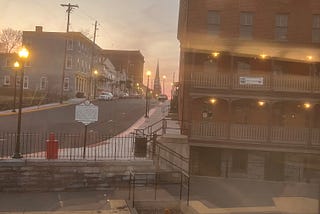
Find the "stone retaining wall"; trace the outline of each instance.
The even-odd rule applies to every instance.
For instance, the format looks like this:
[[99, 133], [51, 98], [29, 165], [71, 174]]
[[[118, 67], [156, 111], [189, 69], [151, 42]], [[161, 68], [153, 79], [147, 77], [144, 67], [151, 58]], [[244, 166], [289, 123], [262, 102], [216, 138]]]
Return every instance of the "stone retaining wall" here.
[[126, 185], [129, 181], [129, 172], [130, 170], [147, 172], [154, 169], [152, 161], [103, 161], [99, 162], [85, 161], [61, 161], [13, 160], [6, 160], [4, 161], [0, 161], [0, 191], [4, 192], [23, 191], [68, 191], [85, 189], [96, 190], [102, 190], [112, 188], [116, 185]]

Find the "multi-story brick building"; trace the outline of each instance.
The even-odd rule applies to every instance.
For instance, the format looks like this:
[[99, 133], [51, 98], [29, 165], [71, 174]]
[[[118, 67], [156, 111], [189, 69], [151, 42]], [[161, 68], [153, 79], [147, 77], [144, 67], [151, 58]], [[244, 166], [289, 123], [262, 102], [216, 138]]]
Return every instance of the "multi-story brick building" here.
[[[143, 74], [144, 58], [140, 51], [103, 50], [80, 32], [44, 32], [41, 26], [37, 26], [35, 31], [23, 31], [23, 44], [30, 50], [30, 55], [28, 60], [25, 65], [24, 88], [35, 93], [40, 93], [46, 95], [52, 95], [60, 97], [62, 88], [64, 97], [74, 97], [79, 93], [87, 97], [93, 97], [103, 91], [111, 91], [118, 95], [132, 87], [134, 83], [142, 83]], [[13, 88], [14, 73], [12, 69], [12, 65], [9, 66], [9, 61], [12, 56], [7, 54], [0, 55], [1, 67], [0, 79], [2, 79], [2, 83], [0, 87]], [[93, 70], [98, 70], [97, 75], [94, 74]], [[65, 45], [66, 47], [66, 56], [65, 53]], [[62, 86], [62, 79], [64, 83]]]
[[[92, 76], [91, 72], [100, 62], [97, 56], [101, 52], [101, 48], [95, 44], [89, 39], [79, 32], [70, 32], [66, 33], [62, 32], [44, 32], [41, 26], [37, 26], [35, 31], [23, 31], [23, 44], [30, 49], [30, 62], [25, 74], [29, 80], [29, 87], [33, 90], [46, 91], [49, 93], [54, 93], [59, 95], [62, 87], [62, 76], [64, 76], [64, 82], [63, 86], [64, 94], [69, 97], [74, 97], [78, 92], [88, 94], [89, 92], [89, 85], [92, 85]], [[67, 41], [66, 58], [64, 53], [66, 41]]]
[[320, 0], [270, 0], [266, 1], [248, 0], [181, 0], [178, 33], [181, 49], [180, 61], [179, 116], [189, 138], [191, 165], [191, 173], [201, 175], [240, 177], [273, 180], [311, 181], [320, 177], [320, 24]]

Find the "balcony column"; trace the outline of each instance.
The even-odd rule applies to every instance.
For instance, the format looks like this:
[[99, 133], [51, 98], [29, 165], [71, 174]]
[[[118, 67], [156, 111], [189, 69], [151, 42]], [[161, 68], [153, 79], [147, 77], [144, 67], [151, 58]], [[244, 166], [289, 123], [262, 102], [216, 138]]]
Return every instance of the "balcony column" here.
[[314, 106], [316, 105], [314, 104], [312, 104], [312, 108], [310, 109], [306, 109], [306, 117], [308, 124], [308, 139], [307, 144], [309, 147], [312, 146], [312, 130], [313, 122], [312, 118], [314, 118], [315, 110]]
[[268, 144], [271, 143], [272, 139], [271, 136], [272, 132], [273, 120], [273, 106], [275, 101], [268, 101], [267, 104], [269, 118], [268, 121], [268, 129], [267, 142]]
[[311, 93], [314, 93], [315, 85], [315, 79], [316, 77], [315, 73], [316, 74], [315, 70], [315, 66], [311, 63], [309, 65], [309, 75], [311, 78]]
[[228, 128], [227, 126], [228, 130], [227, 134], [227, 139], [230, 140], [231, 136], [231, 130], [232, 116], [233, 118], [232, 111], [232, 101], [233, 101], [232, 99], [228, 99], [228, 116], [229, 114], [228, 119]]
[[231, 72], [230, 78], [231, 76], [230, 80], [231, 80], [229, 88], [230, 89], [230, 93], [231, 93], [233, 88], [234, 82], [234, 75], [235, 77], [234, 70], [234, 55], [233, 57], [232, 53], [230, 53], [230, 74]]
[[273, 58], [269, 59], [271, 60], [271, 65], [270, 80], [270, 90], [273, 91], [274, 89], [274, 75], [275, 67], [275, 63]]

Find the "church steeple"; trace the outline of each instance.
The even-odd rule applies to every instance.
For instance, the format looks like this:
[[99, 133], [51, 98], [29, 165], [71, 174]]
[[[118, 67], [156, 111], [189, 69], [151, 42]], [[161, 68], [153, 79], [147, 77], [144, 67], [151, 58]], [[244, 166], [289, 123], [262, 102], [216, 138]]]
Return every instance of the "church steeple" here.
[[161, 93], [161, 85], [160, 81], [159, 68], [159, 61], [158, 59], [157, 64], [156, 73], [154, 81], [154, 87], [153, 92], [154, 90], [154, 95], [160, 95]]

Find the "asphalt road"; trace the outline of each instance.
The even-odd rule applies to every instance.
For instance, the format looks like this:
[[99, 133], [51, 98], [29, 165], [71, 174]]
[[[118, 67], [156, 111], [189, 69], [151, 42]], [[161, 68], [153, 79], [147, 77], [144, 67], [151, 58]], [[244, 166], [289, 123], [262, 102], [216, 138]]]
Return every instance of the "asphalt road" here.
[[[102, 134], [119, 133], [127, 129], [136, 121], [144, 115], [145, 109], [145, 99], [118, 99], [120, 100], [104, 101], [95, 101], [94, 104], [99, 106], [99, 117], [98, 121], [92, 124], [88, 125], [88, 131], [95, 131]], [[22, 132], [44, 132], [77, 133], [82, 130], [84, 130], [84, 126], [82, 123], [75, 121], [75, 105], [70, 105], [66, 106], [58, 107], [55, 108], [33, 112], [23, 113], [22, 118]], [[0, 117], [0, 132], [16, 132], [17, 126], [17, 115], [12, 115], [10, 116], [4, 116]]]

